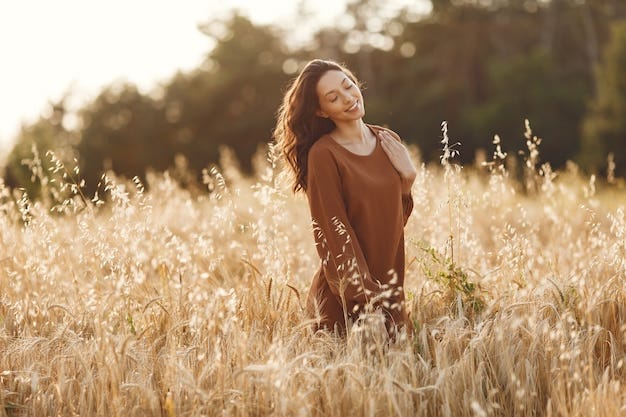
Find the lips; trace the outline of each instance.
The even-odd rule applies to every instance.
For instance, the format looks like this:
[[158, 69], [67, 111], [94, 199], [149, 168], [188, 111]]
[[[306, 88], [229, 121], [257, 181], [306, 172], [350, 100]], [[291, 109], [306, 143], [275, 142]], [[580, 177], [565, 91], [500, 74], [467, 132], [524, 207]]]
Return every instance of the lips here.
[[349, 107], [346, 111], [347, 112], [351, 112], [357, 109], [358, 107], [359, 102], [360, 101], [356, 100], [353, 105]]

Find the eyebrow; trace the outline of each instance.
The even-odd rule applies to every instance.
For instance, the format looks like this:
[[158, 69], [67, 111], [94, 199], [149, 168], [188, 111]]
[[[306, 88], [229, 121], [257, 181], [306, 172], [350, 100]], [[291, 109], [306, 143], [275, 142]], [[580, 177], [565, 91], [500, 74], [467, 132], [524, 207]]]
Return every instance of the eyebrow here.
[[[347, 76], [341, 81], [341, 85], [344, 86], [344, 83], [347, 79], [349, 82], [349, 78]], [[325, 97], [326, 96], [332, 93], [336, 92], [336, 89], [332, 89], [334, 90], [330, 90], [329, 92], [325, 93]]]

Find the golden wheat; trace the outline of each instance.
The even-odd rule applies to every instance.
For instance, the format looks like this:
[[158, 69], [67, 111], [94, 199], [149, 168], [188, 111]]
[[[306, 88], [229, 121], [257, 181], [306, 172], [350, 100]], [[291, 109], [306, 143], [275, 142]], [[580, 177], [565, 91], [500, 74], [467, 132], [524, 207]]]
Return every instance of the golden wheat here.
[[329, 334], [312, 334], [303, 308], [309, 283], [318, 265], [306, 200], [290, 195], [273, 166], [258, 158], [254, 178], [243, 177], [231, 161], [223, 171], [205, 171], [205, 184], [213, 191], [196, 194], [181, 188], [168, 174], [148, 176], [149, 192], [141, 184], [117, 180], [111, 176], [105, 179], [107, 205], [75, 198], [51, 213], [51, 203], [33, 202], [0, 186], [0, 416], [543, 416], [626, 415], [625, 360], [626, 277], [624, 197], [616, 184], [598, 192], [597, 186], [571, 168], [554, 174], [546, 165], [535, 175], [532, 191], [508, 178], [504, 169], [487, 173], [421, 166], [413, 191], [416, 206], [406, 228], [407, 254], [406, 290], [417, 333], [413, 339], [390, 343], [380, 337], [380, 323], [374, 315], [342, 339]]

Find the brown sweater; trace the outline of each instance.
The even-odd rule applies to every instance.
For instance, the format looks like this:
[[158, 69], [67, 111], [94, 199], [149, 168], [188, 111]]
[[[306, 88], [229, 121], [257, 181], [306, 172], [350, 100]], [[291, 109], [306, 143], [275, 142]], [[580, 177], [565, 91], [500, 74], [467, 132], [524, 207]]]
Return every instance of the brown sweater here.
[[[353, 321], [368, 302], [374, 301], [374, 306], [382, 308], [386, 315], [388, 326], [410, 324], [404, 307], [404, 270], [405, 264], [404, 227], [413, 208], [412, 194], [402, 194], [401, 178], [380, 145], [380, 135], [381, 127], [368, 125], [377, 137], [376, 147], [370, 155], [358, 155], [344, 148], [328, 135], [324, 135], [313, 144], [308, 155], [307, 195], [310, 208], [317, 251], [322, 261], [321, 265], [313, 280], [307, 303], [309, 314], [318, 320], [318, 328], [345, 330], [345, 318]], [[401, 140], [394, 132], [389, 131], [396, 139]]]

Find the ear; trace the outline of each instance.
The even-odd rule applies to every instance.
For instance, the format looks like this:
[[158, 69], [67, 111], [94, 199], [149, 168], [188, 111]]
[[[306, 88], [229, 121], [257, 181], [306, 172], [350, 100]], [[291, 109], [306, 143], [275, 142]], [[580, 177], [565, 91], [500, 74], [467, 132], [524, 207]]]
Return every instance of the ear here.
[[323, 111], [318, 109], [315, 114], [320, 117], [324, 118], [328, 118], [328, 115], [324, 112]]

